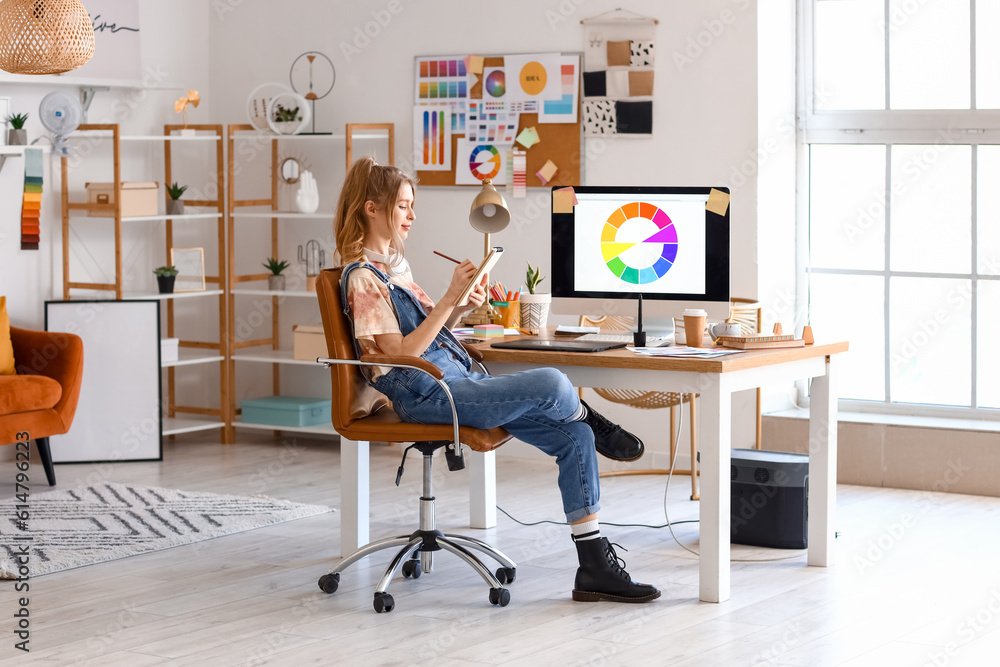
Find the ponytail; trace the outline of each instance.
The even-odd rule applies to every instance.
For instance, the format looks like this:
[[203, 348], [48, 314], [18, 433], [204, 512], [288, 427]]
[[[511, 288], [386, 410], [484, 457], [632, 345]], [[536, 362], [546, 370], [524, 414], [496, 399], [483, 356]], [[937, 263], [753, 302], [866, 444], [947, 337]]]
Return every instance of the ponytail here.
[[[364, 241], [368, 228], [368, 219], [364, 209], [367, 201], [373, 201], [377, 209], [386, 211], [390, 222], [401, 185], [407, 183], [415, 190], [414, 181], [397, 167], [378, 165], [372, 157], [363, 157], [354, 162], [348, 170], [340, 195], [334, 219], [334, 234], [341, 265], [360, 260], [363, 255]], [[402, 240], [393, 226], [391, 233], [390, 254], [403, 255]]]

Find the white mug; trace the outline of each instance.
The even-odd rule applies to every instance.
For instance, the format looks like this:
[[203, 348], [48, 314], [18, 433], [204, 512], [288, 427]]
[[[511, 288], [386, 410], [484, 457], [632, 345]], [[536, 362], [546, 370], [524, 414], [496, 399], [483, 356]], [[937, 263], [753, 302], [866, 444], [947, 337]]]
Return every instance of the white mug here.
[[721, 336], [741, 336], [741, 327], [739, 323], [733, 322], [720, 322], [712, 325], [708, 327], [708, 331], [713, 341], [717, 340]]

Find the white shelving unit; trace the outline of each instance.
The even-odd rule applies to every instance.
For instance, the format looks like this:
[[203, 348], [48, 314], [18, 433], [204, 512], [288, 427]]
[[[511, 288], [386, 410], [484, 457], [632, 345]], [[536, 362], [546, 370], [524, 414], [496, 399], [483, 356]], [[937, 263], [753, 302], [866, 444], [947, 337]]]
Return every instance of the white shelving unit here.
[[[263, 285], [268, 273], [236, 274], [237, 240], [244, 236], [236, 232], [237, 221], [271, 220], [269, 257], [282, 257], [279, 246], [279, 225], [314, 220], [333, 221], [333, 212], [300, 213], [295, 211], [279, 210], [279, 143], [343, 143], [345, 147], [345, 163], [348, 168], [352, 161], [352, 141], [357, 140], [387, 140], [389, 160], [394, 156], [394, 126], [390, 124], [348, 124], [344, 134], [316, 135], [278, 135], [261, 133], [249, 125], [229, 125], [227, 131], [227, 210], [228, 264], [229, 268], [227, 304], [230, 358], [228, 368], [231, 426], [235, 428], [336, 435], [330, 424], [298, 428], [243, 423], [236, 402], [236, 384], [237, 364], [257, 365], [266, 364], [272, 367], [272, 393], [280, 395], [280, 368], [285, 367], [306, 366], [325, 370], [313, 360], [295, 360], [290, 350], [282, 350], [279, 322], [281, 304], [287, 299], [316, 299], [316, 292], [303, 290], [270, 291]], [[253, 142], [261, 157], [270, 144], [270, 191], [260, 198], [236, 199], [237, 175], [236, 158], [241, 152], [236, 148], [240, 142]], [[270, 297], [271, 336], [249, 340], [237, 340], [235, 334], [239, 304], [237, 297]]]
[[[174, 303], [178, 300], [216, 299], [215, 315], [219, 322], [218, 341], [181, 340], [178, 360], [161, 362], [167, 377], [163, 422], [163, 436], [218, 429], [225, 443], [228, 408], [226, 367], [228, 339], [225, 312], [225, 231], [224, 227], [222, 125], [193, 125], [194, 136], [180, 136], [181, 126], [165, 125], [163, 135], [122, 135], [117, 124], [84, 124], [69, 139], [77, 140], [98, 137], [105, 142], [110, 134], [113, 154], [113, 192], [118, 193], [123, 179], [121, 163], [121, 143], [140, 142], [164, 144], [164, 182], [173, 182], [171, 145], [180, 142], [210, 144], [215, 152], [215, 176], [220, 194], [215, 200], [186, 200], [187, 205], [198, 208], [212, 208], [211, 212], [200, 211], [177, 215], [122, 216], [119, 198], [112, 205], [69, 202], [68, 159], [62, 161], [63, 298], [110, 298], [122, 300], [156, 300], [165, 304], [166, 313], [164, 337], [175, 337]], [[124, 225], [165, 223], [167, 259], [173, 243], [173, 223], [201, 224], [215, 222], [219, 275], [206, 277], [207, 290], [164, 294], [154, 291], [130, 289], [124, 284], [122, 231]], [[73, 281], [70, 275], [71, 220], [102, 220], [113, 224], [114, 254], [114, 283], [96, 283]], [[180, 367], [193, 374], [213, 364], [218, 367], [220, 388], [220, 406], [216, 408], [177, 404], [175, 371]], [[112, 216], [92, 216], [94, 212], [112, 213]]]

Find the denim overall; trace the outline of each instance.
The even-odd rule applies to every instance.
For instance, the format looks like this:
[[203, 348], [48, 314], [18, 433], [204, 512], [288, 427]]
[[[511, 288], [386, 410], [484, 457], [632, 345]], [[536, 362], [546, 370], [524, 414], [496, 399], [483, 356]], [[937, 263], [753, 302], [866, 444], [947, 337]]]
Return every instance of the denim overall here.
[[[563, 499], [564, 511], [569, 522], [577, 521], [599, 510], [599, 478], [594, 436], [589, 425], [581, 421], [569, 421], [579, 409], [579, 397], [567, 377], [554, 368], [537, 368], [495, 377], [471, 371], [471, 361], [462, 346], [446, 328], [442, 327], [431, 344], [420, 356], [441, 369], [456, 406], [460, 424], [481, 429], [502, 427], [515, 437], [556, 458], [559, 469], [558, 485]], [[451, 407], [444, 392], [430, 375], [415, 369], [393, 368], [374, 380], [373, 386], [391, 400], [395, 412], [403, 421], [426, 424], [452, 424]], [[347, 289], [349, 275], [354, 269], [367, 268], [387, 286], [403, 337], [412, 332], [428, 315], [411, 291], [390, 282], [389, 277], [370, 264], [356, 262], [344, 268], [341, 283], [341, 294], [346, 314], [350, 317]], [[353, 342], [360, 358], [360, 347], [356, 338]]]

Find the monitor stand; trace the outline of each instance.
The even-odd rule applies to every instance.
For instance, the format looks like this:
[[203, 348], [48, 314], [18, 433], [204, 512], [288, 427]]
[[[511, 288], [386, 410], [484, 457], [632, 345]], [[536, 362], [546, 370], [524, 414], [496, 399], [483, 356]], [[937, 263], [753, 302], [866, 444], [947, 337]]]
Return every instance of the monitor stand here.
[[[642, 324], [643, 329], [650, 337], [666, 337], [673, 336], [675, 332], [673, 317], [659, 318], [644, 317]], [[634, 324], [632, 328], [633, 333], [637, 331], [638, 324]]]

